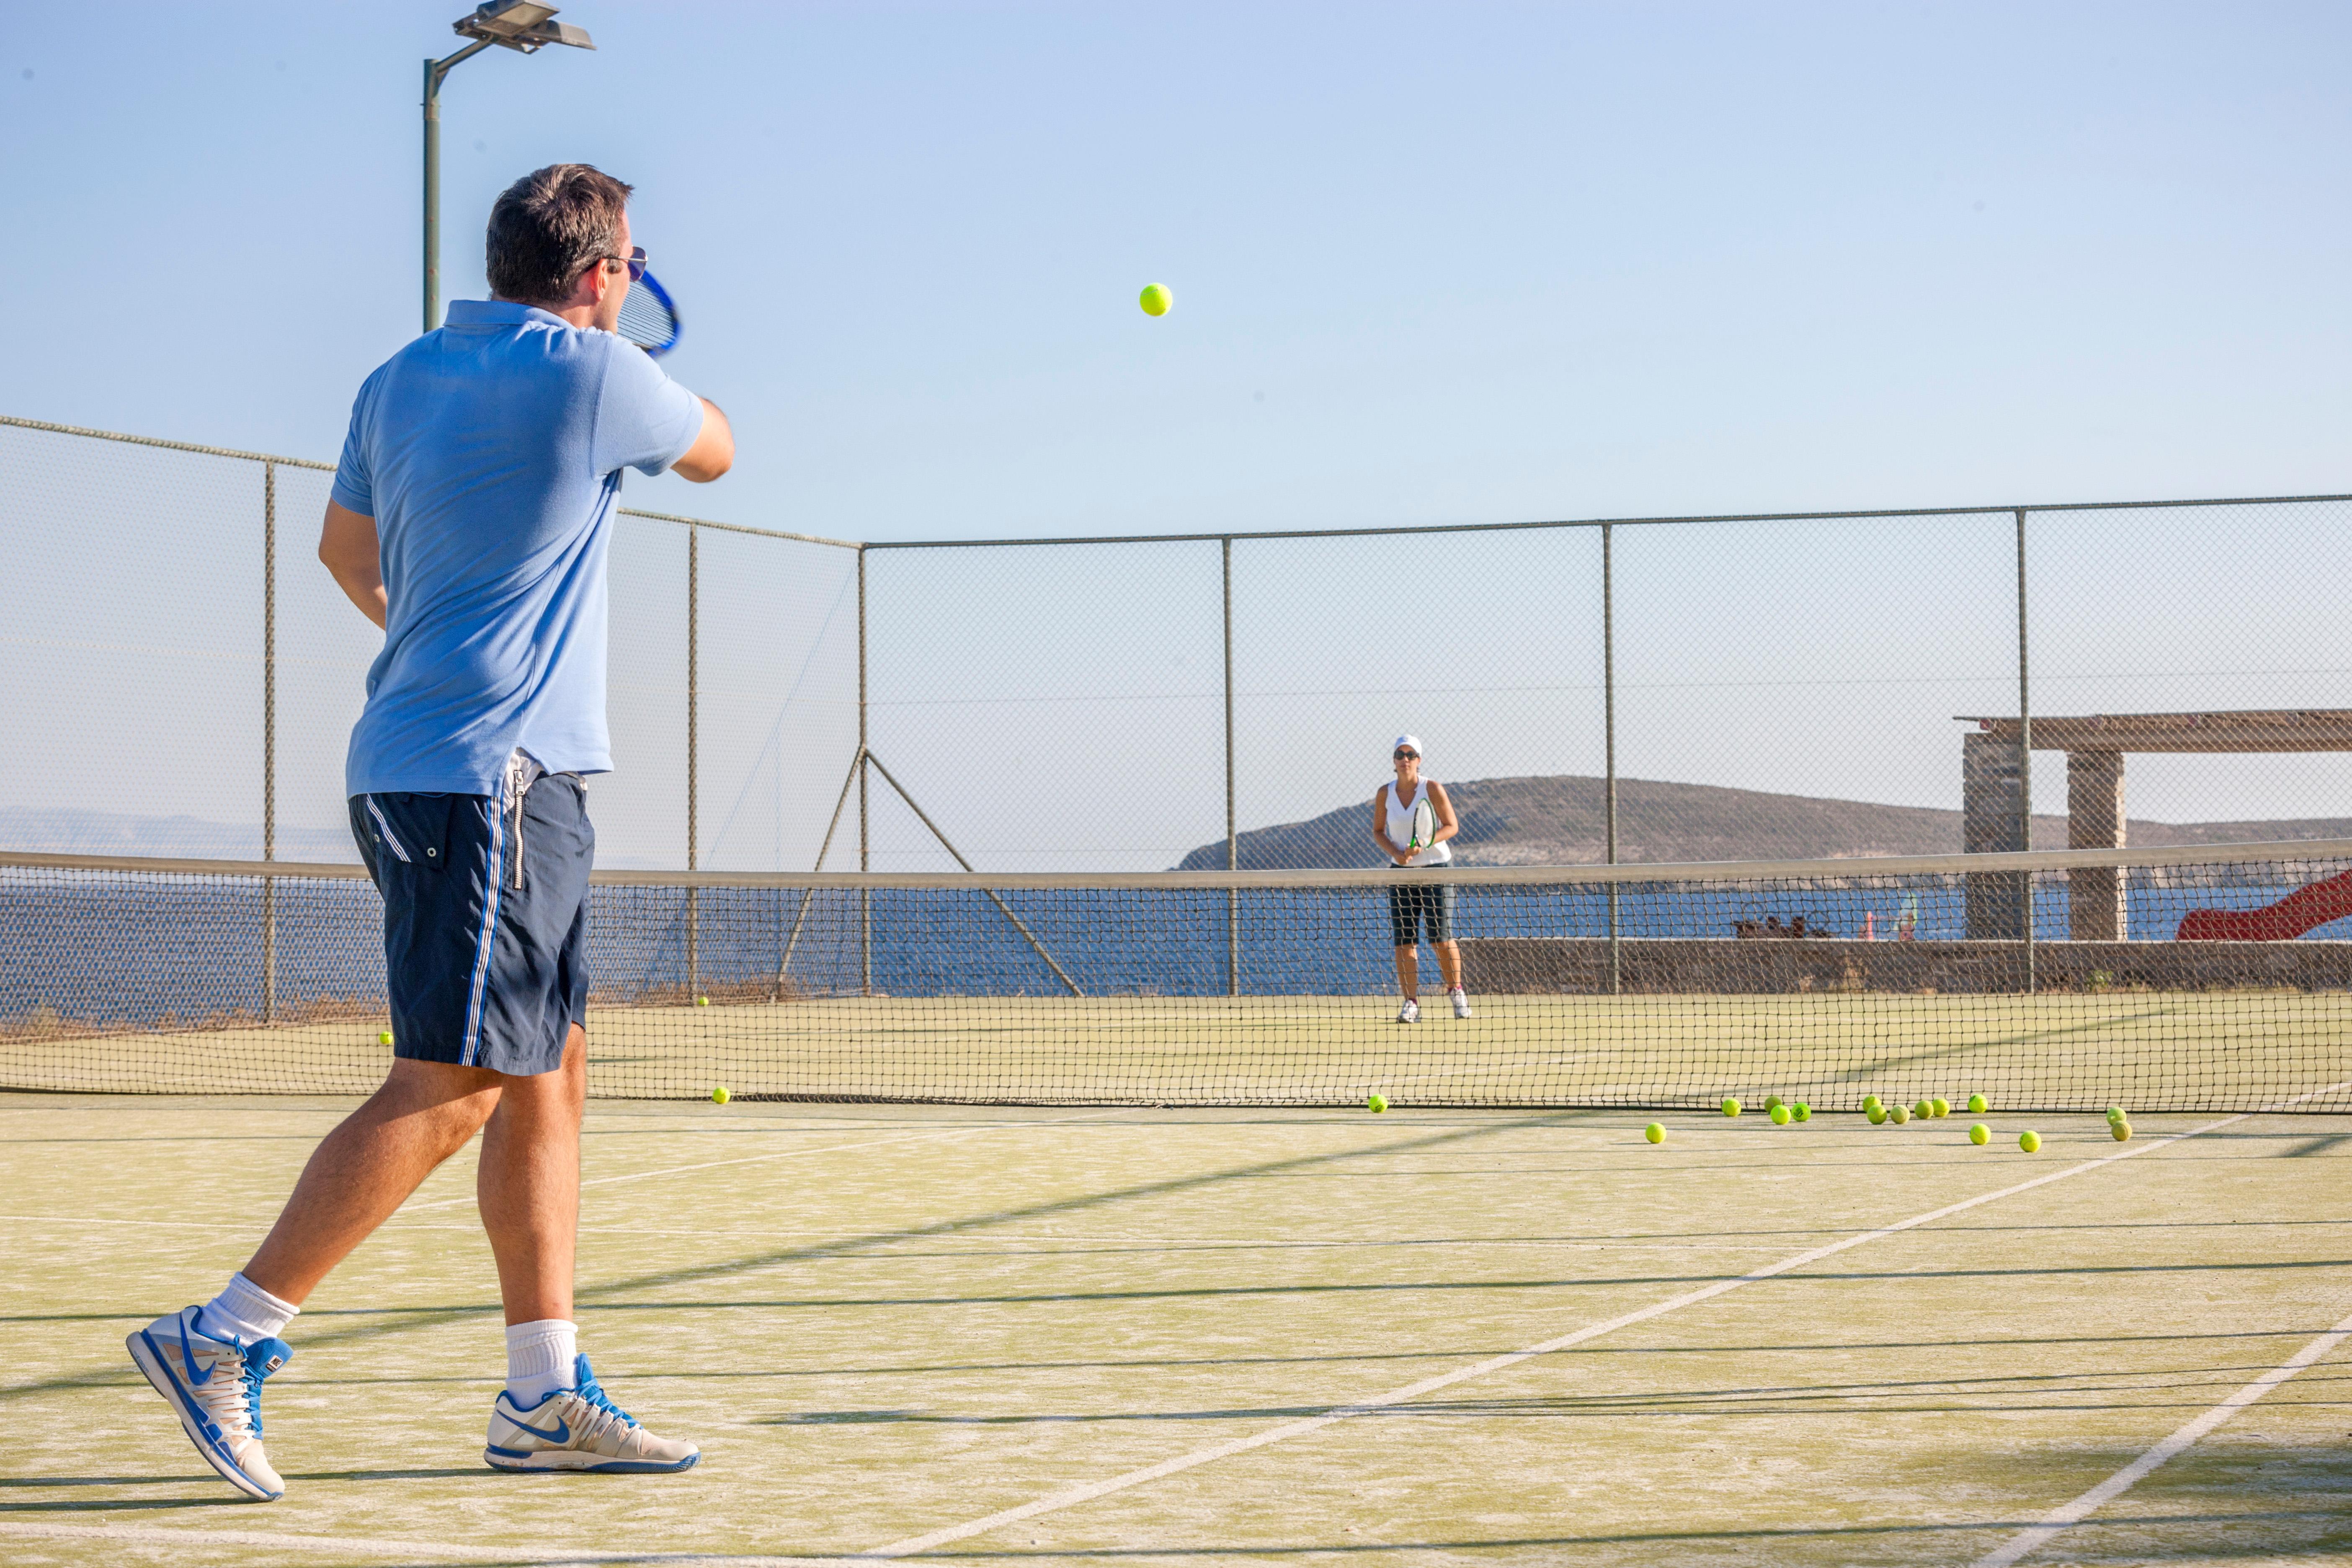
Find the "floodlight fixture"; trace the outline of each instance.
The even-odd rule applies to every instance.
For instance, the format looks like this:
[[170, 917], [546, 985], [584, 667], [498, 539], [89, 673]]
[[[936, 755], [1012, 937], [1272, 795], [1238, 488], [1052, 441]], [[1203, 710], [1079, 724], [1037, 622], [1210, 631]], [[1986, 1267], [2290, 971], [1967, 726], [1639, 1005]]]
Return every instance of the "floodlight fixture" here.
[[487, 0], [452, 24], [454, 32], [471, 41], [448, 57], [424, 61], [423, 327], [428, 333], [438, 325], [438, 256], [439, 91], [447, 74], [458, 64], [493, 45], [529, 55], [551, 43], [593, 51], [596, 46], [584, 29], [554, 21], [558, 7], [530, 0]]

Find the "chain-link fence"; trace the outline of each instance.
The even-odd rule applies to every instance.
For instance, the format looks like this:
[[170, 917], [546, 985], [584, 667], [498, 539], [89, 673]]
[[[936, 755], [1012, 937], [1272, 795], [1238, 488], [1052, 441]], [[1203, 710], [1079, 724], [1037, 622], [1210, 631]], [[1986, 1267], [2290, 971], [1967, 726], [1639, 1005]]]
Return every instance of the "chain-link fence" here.
[[[2337, 608], [2352, 599], [2345, 496], [2270, 500], [980, 543], [860, 543], [626, 510], [613, 541], [611, 712], [617, 771], [593, 786], [602, 864], [656, 869], [903, 871], [1092, 871], [1374, 864], [1369, 808], [1396, 733], [1416, 732], [1463, 818], [1457, 854], [1467, 864], [1669, 863], [2352, 837], [2352, 722]], [[0, 774], [0, 849], [347, 863], [341, 757], [378, 639], [312, 558], [330, 472], [320, 464], [0, 419], [0, 697], [12, 762]]]

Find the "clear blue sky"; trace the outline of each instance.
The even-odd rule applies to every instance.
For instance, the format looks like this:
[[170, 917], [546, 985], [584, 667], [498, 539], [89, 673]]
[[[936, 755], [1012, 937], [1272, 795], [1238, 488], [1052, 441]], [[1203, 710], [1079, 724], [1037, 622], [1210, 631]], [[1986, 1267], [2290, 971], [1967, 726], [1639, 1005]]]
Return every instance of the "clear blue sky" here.
[[[717, 488], [631, 481], [634, 505], [875, 541], [2352, 490], [2352, 9], [2340, 5], [667, 5], [574, 0], [599, 52], [488, 53], [458, 68], [444, 94], [444, 298], [479, 296], [479, 228], [497, 190], [542, 163], [586, 159], [635, 183], [635, 225], [688, 319], [674, 373], [733, 414], [742, 461]], [[0, 162], [11, 217], [0, 413], [331, 458], [358, 382], [418, 327], [418, 61], [451, 50], [460, 0], [154, 6], [21, 8], [0, 32]], [[2014, 710], [2013, 557], [2000, 523], [1620, 538], [1620, 766], [1628, 775], [1957, 806], [1959, 713]], [[1159, 558], [877, 556], [877, 744], [984, 864], [1161, 864], [1223, 830], [1213, 545]], [[1596, 545], [1565, 534], [1519, 552], [1459, 542], [1237, 551], [1242, 826], [1307, 816], [1370, 793], [1394, 728], [1423, 730], [1439, 776], [1599, 771]], [[63, 501], [26, 526], [0, 605], [45, 650], [6, 682], [11, 729], [68, 738], [0, 790], [0, 806], [71, 803], [251, 820], [253, 699], [197, 671], [251, 664], [253, 606], [181, 589], [199, 576], [196, 510], [142, 518], [186, 563], [123, 534], [102, 597], [56, 599], [89, 526]], [[2041, 710], [2347, 704], [2337, 513], [2200, 522], [2131, 513], [2038, 533]], [[703, 772], [706, 858], [804, 865], [845, 761], [845, 582], [838, 561], [762, 593], [705, 564], [708, 610]], [[616, 857], [672, 860], [680, 827], [679, 540], [647, 536], [615, 576], [620, 773], [601, 798]], [[288, 667], [280, 820], [337, 836], [334, 771], [367, 647], [294, 540], [283, 547]], [[2136, 761], [2131, 811], [2174, 820], [2352, 813], [2352, 761]], [[170, 804], [79, 793], [211, 735], [219, 779]], [[1043, 828], [1005, 803], [1049, 768], [1092, 813]], [[219, 551], [226, 595], [251, 588], [240, 542]], [[252, 500], [222, 494], [202, 514], [249, 529]], [[1156, 279], [1177, 296], [1157, 321], [1134, 299]], [[93, 672], [83, 646], [111, 647], [133, 674]]]
[[[2343, 489], [2352, 388], [2351, 11], [2339, 5], [763, 5], [575, 2], [562, 15], [594, 32], [600, 52], [489, 53], [457, 68], [445, 94], [445, 295], [478, 294], [480, 222], [498, 187], [542, 162], [586, 158], [637, 184], [637, 228], [691, 314], [676, 373], [734, 413], [744, 461], [698, 509], [859, 538], [1234, 528]], [[416, 327], [417, 60], [450, 49], [457, 0], [329, 5], [111, 6], [100, 37], [81, 6], [18, 8], [0, 38], [12, 325], [0, 393], [9, 413], [331, 457], [357, 381]], [[1153, 322], [1133, 300], [1154, 279], [1175, 289], [1175, 313]], [[670, 480], [634, 499], [685, 507]]]

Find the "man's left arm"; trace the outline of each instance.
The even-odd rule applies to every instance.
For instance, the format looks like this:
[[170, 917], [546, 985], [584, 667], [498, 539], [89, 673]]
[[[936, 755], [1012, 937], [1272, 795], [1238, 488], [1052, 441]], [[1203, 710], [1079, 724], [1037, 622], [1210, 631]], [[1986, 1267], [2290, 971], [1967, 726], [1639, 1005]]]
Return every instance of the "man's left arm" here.
[[387, 627], [387, 598], [381, 573], [379, 538], [374, 517], [352, 510], [331, 500], [327, 506], [318, 556], [344, 593], [378, 628]]

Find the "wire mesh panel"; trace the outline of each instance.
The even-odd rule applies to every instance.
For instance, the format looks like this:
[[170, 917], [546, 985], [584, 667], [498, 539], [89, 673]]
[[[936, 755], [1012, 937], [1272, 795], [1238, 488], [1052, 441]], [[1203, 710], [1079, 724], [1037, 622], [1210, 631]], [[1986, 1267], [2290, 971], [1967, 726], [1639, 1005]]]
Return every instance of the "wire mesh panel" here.
[[704, 527], [698, 530], [698, 864], [710, 868], [773, 870], [813, 868], [837, 794], [857, 748], [856, 551]]
[[58, 851], [249, 857], [260, 854], [263, 796], [264, 470], [258, 463], [0, 425], [0, 718], [10, 738], [0, 778], [0, 844]]
[[614, 519], [608, 563], [610, 605], [607, 708], [614, 769], [590, 781], [589, 805], [597, 837], [597, 864], [616, 867], [681, 868], [687, 864], [688, 746], [689, 538], [686, 525], [623, 513]]
[[[2352, 841], [2287, 846], [1799, 862], [1723, 867], [991, 876], [600, 873], [591, 907], [591, 1092], [622, 1097], [738, 1096], [1041, 1102], [1352, 1103], [1375, 1091], [1400, 1104], [1704, 1105], [1776, 1094], [1825, 1110], [1985, 1094], [2002, 1109], [2352, 1109]], [[341, 1091], [364, 1087], [386, 1062], [379, 911], [364, 880], [242, 866], [37, 865], [0, 856], [0, 1073], [6, 1088], [100, 1090]], [[2134, 939], [2023, 942], [1972, 937], [1977, 900], [2010, 896], [2001, 878], [2030, 880], [2042, 929], [2067, 930], [2072, 898], [2121, 882]], [[1419, 1024], [1402, 1023], [1391, 954], [1403, 891], [1423, 940], [1458, 943], [1466, 1017], [1430, 985]], [[261, 896], [278, 888], [278, 1014], [264, 1017]], [[1244, 984], [1228, 994], [1227, 920], [1237, 906]]]
[[[950, 843], [982, 869], [1168, 868], [1197, 844], [1224, 835], [1222, 569], [1216, 541], [998, 548], [868, 549], [869, 741], [875, 753]], [[875, 824], [895, 823], [872, 847], [874, 869], [953, 868], [955, 861], [917, 818], [885, 818], [877, 808]]]
[[331, 473], [279, 465], [276, 469], [276, 847], [278, 859], [357, 862], [358, 851], [347, 822], [345, 765], [350, 733], [365, 702], [367, 671], [383, 647], [383, 635], [343, 593], [317, 556]]

